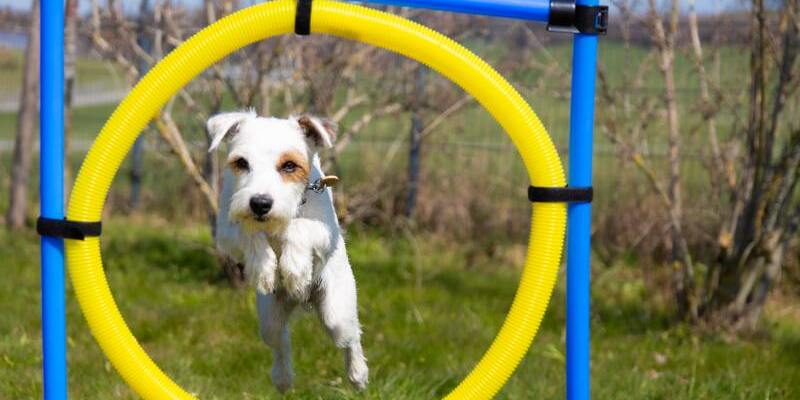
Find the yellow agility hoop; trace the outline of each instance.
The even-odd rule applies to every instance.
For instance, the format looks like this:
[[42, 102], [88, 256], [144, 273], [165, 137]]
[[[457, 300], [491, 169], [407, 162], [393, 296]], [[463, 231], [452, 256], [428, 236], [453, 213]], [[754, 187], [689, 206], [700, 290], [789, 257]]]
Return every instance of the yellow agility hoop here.
[[[450, 79], [476, 98], [504, 128], [520, 152], [533, 186], [565, 187], [563, 168], [555, 148], [540, 120], [513, 87], [483, 60], [445, 36], [413, 22], [390, 14], [354, 5], [327, 0], [313, 1], [311, 28], [314, 33], [328, 34], [359, 41], [396, 52], [425, 64]], [[82, 165], [70, 198], [67, 219], [74, 221], [99, 221], [109, 188], [118, 168], [137, 137], [151, 119], [174, 94], [206, 68], [240, 48], [255, 42], [293, 31], [296, 9], [294, 0], [277, 0], [253, 6], [230, 15], [199, 32], [168, 55], [144, 77], [121, 103], [104, 126]], [[564, 203], [538, 203], [533, 206], [529, 247], [519, 287], [508, 315], [494, 342], [474, 369], [446, 398], [451, 399], [489, 399], [500, 390], [526, 353], [537, 331], [552, 293], [560, 263], [566, 223], [566, 207]], [[99, 237], [90, 237], [84, 241], [66, 240], [68, 267], [78, 301], [95, 339], [124, 380], [144, 399], [191, 399], [195, 397], [173, 382], [148, 356], [128, 328], [116, 305], [105, 276], [101, 258]]]

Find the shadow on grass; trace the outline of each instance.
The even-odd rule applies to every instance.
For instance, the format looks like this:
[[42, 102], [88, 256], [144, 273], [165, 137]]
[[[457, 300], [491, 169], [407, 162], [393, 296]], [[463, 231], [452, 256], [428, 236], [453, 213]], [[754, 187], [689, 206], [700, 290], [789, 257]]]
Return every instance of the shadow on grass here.
[[500, 277], [495, 274], [491, 274], [466, 270], [458, 271], [452, 271], [448, 270], [437, 274], [430, 278], [426, 283], [446, 291], [455, 297], [471, 297], [497, 299], [508, 299], [509, 303], [513, 297], [518, 284], [511, 276], [504, 276]]
[[214, 283], [221, 283], [227, 280], [217, 264], [211, 244], [206, 241], [194, 240], [190, 238], [184, 238], [175, 232], [162, 232], [155, 230], [128, 232], [117, 235], [116, 232], [109, 234], [103, 243], [102, 251], [107, 269], [116, 268], [127, 271], [140, 270], [144, 273], [151, 271], [159, 271], [165, 273], [166, 277], [179, 281], [188, 281]]
[[779, 341], [780, 357], [786, 359], [791, 364], [796, 365], [800, 365], [800, 331], [796, 330], [782, 333], [777, 339]]
[[663, 310], [655, 310], [644, 301], [629, 301], [621, 302], [597, 297], [592, 299], [592, 325], [602, 329], [607, 334], [645, 334], [668, 330], [674, 321], [673, 317]]

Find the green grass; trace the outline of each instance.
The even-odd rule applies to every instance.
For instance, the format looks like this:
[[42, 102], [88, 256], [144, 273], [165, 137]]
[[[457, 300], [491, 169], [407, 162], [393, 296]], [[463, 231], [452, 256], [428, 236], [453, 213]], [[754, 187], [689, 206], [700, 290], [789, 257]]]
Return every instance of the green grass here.
[[[77, 82], [78, 88], [87, 87], [101, 88], [106, 86], [110, 90], [119, 88], [124, 80], [124, 76], [103, 60], [92, 58], [79, 58], [76, 64]], [[23, 55], [21, 51], [17, 49], [0, 48], [0, 100], [6, 101], [16, 99], [19, 95], [22, 79]], [[105, 121], [114, 109], [114, 104], [103, 105], [75, 108], [73, 112], [73, 138], [92, 138], [96, 136]], [[16, 112], [0, 113], [0, 139], [13, 140], [16, 132]]]
[[[88, 107], [80, 107], [73, 110], [73, 128], [72, 139], [92, 139], [96, 137], [106, 120], [110, 116], [114, 109], [115, 105], [108, 104]], [[17, 113], [0, 113], [0, 139], [14, 140], [16, 133]], [[36, 125], [38, 130], [38, 119]]]
[[[119, 87], [120, 82], [124, 82], [124, 77], [119, 69], [115, 69], [102, 59], [86, 57], [80, 57], [76, 62], [76, 71], [77, 77], [76, 81], [81, 85], [113, 85], [114, 88]], [[3, 94], [3, 98], [10, 94], [14, 96], [18, 95], [22, 82], [24, 62], [24, 54], [22, 50], [0, 47], [0, 83], [2, 83]]]
[[[466, 265], [467, 246], [457, 247], [426, 236], [414, 241], [355, 230], [349, 237], [349, 251], [358, 281], [365, 350], [371, 365], [371, 383], [366, 393], [357, 394], [343, 382], [342, 360], [311, 312], [300, 313], [292, 324], [297, 386], [286, 399], [428, 399], [446, 394], [470, 369], [494, 337], [512, 298], [519, 272], [519, 245], [509, 245], [498, 258]], [[231, 290], [216, 270], [205, 228], [131, 219], [112, 219], [106, 226], [103, 247], [108, 278], [122, 312], [136, 336], [160, 366], [185, 387], [207, 399], [276, 398], [269, 381], [270, 354], [258, 337], [253, 292]], [[671, 322], [629, 266], [620, 266], [596, 275], [593, 311], [593, 392], [596, 399], [788, 399], [800, 397], [800, 321], [784, 317], [780, 320], [767, 316], [769, 332], [756, 337], [732, 340], [703, 335]], [[41, 397], [38, 248], [32, 232], [12, 235], [0, 232], [0, 257], [3, 261], [4, 277], [0, 282], [0, 398], [17, 399]], [[533, 347], [498, 399], [563, 399], [564, 381], [563, 278]], [[70, 287], [67, 292], [70, 397], [77, 398], [135, 398], [92, 340]]]

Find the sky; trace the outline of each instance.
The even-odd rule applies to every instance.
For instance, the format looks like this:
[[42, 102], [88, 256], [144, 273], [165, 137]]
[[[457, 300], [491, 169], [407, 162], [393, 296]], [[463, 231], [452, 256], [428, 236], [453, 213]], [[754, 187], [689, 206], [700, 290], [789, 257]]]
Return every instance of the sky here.
[[[743, 8], [743, 0], [696, 0], [698, 12], [705, 14], [714, 13], [724, 8], [737, 9]], [[9, 7], [14, 9], [25, 10], [30, 8], [31, 0], [0, 0], [0, 8]], [[196, 7], [202, 4], [202, 0], [173, 0], [173, 3], [177, 3], [192, 7]], [[140, 0], [121, 0], [124, 5], [130, 9], [135, 10], [140, 2]], [[90, 2], [85, 0], [80, 2], [82, 11], [86, 11], [88, 9]], [[257, 0], [245, 0], [243, 4], [252, 3], [257, 3]], [[683, 8], [686, 9], [686, 1], [682, 1]], [[601, 0], [601, 3], [607, 3], [609, 2]]]

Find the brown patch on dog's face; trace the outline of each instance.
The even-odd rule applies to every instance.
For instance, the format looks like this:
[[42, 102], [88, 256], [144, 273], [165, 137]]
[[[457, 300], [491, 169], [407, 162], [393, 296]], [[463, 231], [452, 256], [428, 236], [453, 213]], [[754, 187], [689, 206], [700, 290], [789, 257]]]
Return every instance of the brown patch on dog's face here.
[[297, 151], [289, 151], [282, 154], [276, 166], [284, 181], [289, 182], [304, 183], [308, 181], [309, 167], [307, 158], [301, 153]]

